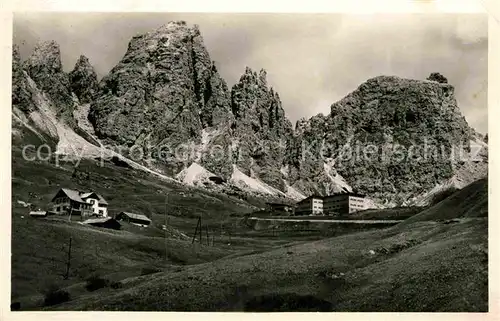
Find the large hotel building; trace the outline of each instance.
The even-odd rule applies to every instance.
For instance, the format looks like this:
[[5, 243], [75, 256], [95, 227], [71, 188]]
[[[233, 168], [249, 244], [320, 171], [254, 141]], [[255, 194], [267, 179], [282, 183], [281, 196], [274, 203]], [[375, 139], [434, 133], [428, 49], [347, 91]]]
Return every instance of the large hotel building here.
[[297, 203], [295, 215], [344, 215], [359, 211], [366, 209], [366, 205], [365, 196], [357, 193], [340, 193], [327, 196], [321, 196], [313, 195]]

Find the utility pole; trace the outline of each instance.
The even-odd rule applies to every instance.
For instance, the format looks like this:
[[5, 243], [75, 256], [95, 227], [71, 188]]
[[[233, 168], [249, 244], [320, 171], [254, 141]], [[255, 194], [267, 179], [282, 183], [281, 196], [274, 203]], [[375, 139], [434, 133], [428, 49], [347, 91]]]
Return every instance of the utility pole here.
[[200, 240], [200, 244], [202, 244], [202, 237], [203, 239], [202, 232], [203, 232], [202, 229], [202, 217], [200, 216], [199, 220], [200, 224], [199, 233]]
[[70, 266], [71, 258], [71, 253], [72, 239], [70, 236], [69, 243], [68, 253], [67, 266], [66, 273], [64, 277], [64, 279], [68, 279], [69, 277]]
[[223, 231], [223, 225], [224, 217], [222, 213], [221, 213], [220, 217], [220, 221], [219, 238], [221, 243], [223, 243], [223, 235], [222, 237]]
[[165, 202], [164, 223], [164, 233], [165, 251], [165, 261], [169, 260], [168, 259], [168, 254], [167, 235], [168, 223], [167, 214], [167, 210], [168, 196], [168, 192], [165, 197]]
[[[201, 215], [198, 219], [198, 220], [195, 230], [192, 241], [192, 243], [193, 245], [198, 232], [198, 227], [200, 230], [200, 237], [201, 235]], [[200, 243], [201, 241], [201, 236], [200, 238]]]

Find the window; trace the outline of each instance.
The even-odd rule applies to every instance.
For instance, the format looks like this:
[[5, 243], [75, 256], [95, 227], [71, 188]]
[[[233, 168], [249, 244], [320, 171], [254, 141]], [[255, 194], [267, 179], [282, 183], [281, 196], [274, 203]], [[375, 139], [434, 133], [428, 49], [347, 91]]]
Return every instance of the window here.
[[95, 202], [95, 200], [90, 200], [90, 204], [92, 204], [92, 206]]
[[103, 214], [103, 210], [99, 210], [99, 214], [103, 215], [101, 214]]
[[61, 211], [61, 207], [57, 207], [56, 211], [59, 212]]

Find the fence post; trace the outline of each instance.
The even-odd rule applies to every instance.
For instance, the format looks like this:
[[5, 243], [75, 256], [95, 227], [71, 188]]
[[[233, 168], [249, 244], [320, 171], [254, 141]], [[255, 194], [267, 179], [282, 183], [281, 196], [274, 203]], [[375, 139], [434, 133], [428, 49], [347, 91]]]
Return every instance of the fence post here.
[[199, 217], [195, 230], [192, 241], [192, 243], [193, 245], [198, 232], [198, 228], [200, 225], [200, 231], [201, 229], [201, 217]]
[[200, 245], [202, 244], [203, 234], [202, 236], [203, 231], [202, 226], [202, 219], [200, 215], [199, 220], [200, 224], [199, 233], [200, 241]]
[[67, 266], [66, 273], [64, 277], [64, 279], [68, 279], [69, 277], [70, 266], [71, 258], [71, 251], [72, 243], [72, 239], [70, 236], [69, 243], [68, 253]]
[[164, 223], [165, 227], [164, 236], [165, 254], [165, 261], [168, 261], [168, 256], [169, 258], [168, 251], [167, 237], [168, 225], [167, 207], [168, 199], [168, 192], [165, 197], [165, 211], [164, 215], [165, 215], [164, 219], [165, 221]]

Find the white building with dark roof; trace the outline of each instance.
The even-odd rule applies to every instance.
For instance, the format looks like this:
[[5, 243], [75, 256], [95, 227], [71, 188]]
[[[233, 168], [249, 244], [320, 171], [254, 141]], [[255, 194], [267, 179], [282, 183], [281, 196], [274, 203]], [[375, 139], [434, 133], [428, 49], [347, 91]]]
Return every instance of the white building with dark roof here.
[[340, 193], [326, 196], [312, 195], [296, 204], [295, 215], [345, 215], [367, 209], [367, 205], [365, 195], [348, 192], [346, 193]]
[[106, 217], [108, 214], [107, 208], [108, 204], [104, 198], [95, 192], [83, 192], [66, 188], [61, 188], [56, 194], [51, 201], [52, 202], [51, 211], [52, 212], [59, 215], [65, 215], [69, 214], [74, 215], [81, 215], [82, 217], [91, 216], [101, 216]]
[[108, 204], [106, 200], [100, 195], [94, 192], [90, 192], [86, 193], [82, 193], [80, 196], [84, 201], [92, 205], [92, 207], [93, 213], [99, 216], [107, 217], [108, 215]]
[[295, 211], [295, 215], [322, 215], [323, 213], [323, 200], [322, 196], [317, 195], [313, 195], [304, 199], [297, 203]]
[[327, 215], [345, 215], [359, 211], [365, 210], [367, 208], [366, 203], [365, 195], [354, 193], [339, 193], [323, 197], [323, 202], [324, 210]]

